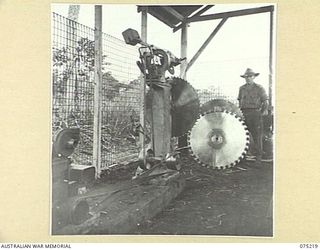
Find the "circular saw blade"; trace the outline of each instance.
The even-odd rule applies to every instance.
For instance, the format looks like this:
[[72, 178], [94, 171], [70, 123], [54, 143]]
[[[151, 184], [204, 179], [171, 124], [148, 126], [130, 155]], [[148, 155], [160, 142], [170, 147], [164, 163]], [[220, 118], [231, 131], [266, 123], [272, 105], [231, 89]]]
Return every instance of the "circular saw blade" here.
[[199, 116], [200, 106], [200, 102], [196, 90], [186, 81], [180, 78], [174, 77], [168, 80], [172, 87], [171, 91], [172, 97], [172, 136], [177, 137], [181, 136], [188, 132], [192, 127], [195, 123]]
[[56, 154], [64, 156], [67, 157], [71, 155], [74, 151], [77, 146], [78, 146], [80, 138], [80, 129], [78, 128], [66, 128], [64, 129], [58, 130], [54, 136], [53, 148]]
[[[171, 112], [172, 122], [172, 137], [178, 137], [182, 136], [190, 130], [196, 121], [199, 117], [200, 107], [200, 102], [196, 90], [186, 81], [180, 78], [174, 77], [167, 80], [167, 81], [171, 86], [171, 94], [172, 108]], [[152, 114], [152, 94], [150, 90], [146, 93], [146, 120], [151, 123], [152, 119], [151, 112]]]
[[227, 100], [223, 99], [213, 99], [203, 104], [200, 109], [200, 112], [203, 114], [210, 111], [216, 112], [227, 111], [232, 113], [242, 118], [243, 116], [243, 114], [239, 107], [233, 103]]
[[247, 128], [242, 120], [234, 114], [224, 111], [220, 112], [209, 112], [201, 116], [197, 121], [190, 132], [188, 138], [188, 143], [193, 157], [203, 166], [210, 168], [224, 169], [232, 167], [239, 162], [245, 155], [248, 150], [249, 144], [249, 134]]

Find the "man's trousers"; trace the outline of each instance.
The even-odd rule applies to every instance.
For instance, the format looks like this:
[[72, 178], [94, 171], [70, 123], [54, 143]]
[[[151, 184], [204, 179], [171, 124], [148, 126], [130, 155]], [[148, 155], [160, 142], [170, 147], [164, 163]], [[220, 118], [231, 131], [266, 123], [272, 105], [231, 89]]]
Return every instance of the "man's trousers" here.
[[253, 150], [250, 152], [258, 157], [261, 157], [263, 152], [262, 144], [263, 132], [263, 124], [262, 115], [259, 109], [242, 109], [243, 114], [244, 116], [245, 122], [250, 133], [251, 133], [254, 144], [253, 147], [249, 148]]

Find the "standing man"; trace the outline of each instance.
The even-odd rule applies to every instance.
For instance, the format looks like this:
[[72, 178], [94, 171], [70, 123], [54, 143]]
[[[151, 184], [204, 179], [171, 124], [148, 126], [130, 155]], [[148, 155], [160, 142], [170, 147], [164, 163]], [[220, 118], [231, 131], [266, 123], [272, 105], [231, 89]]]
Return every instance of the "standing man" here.
[[239, 90], [238, 101], [239, 99], [239, 106], [243, 113], [246, 124], [250, 133], [251, 133], [254, 144], [253, 150], [252, 154], [255, 154], [257, 161], [260, 162], [261, 160], [263, 150], [262, 147], [263, 125], [263, 121], [262, 116], [267, 115], [268, 111], [268, 97], [264, 89], [261, 85], [255, 83], [254, 80], [260, 73], [256, 73], [251, 69], [249, 67], [241, 77], [245, 78], [246, 84], [242, 85]]

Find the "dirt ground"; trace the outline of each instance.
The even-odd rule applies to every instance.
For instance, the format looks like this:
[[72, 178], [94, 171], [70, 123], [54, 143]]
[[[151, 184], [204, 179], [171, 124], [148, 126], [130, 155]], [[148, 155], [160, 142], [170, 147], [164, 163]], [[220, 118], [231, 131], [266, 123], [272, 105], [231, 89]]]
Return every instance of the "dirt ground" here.
[[223, 170], [214, 170], [201, 167], [187, 156], [182, 159], [182, 165], [181, 174], [186, 178], [186, 186], [183, 192], [166, 208], [162, 212], [152, 219], [138, 226], [138, 228], [129, 234], [154, 235], [215, 235], [250, 236], [273, 236], [273, 207], [272, 203], [273, 195], [273, 163], [261, 163], [261, 165], [254, 162], [243, 162], [231, 169]]

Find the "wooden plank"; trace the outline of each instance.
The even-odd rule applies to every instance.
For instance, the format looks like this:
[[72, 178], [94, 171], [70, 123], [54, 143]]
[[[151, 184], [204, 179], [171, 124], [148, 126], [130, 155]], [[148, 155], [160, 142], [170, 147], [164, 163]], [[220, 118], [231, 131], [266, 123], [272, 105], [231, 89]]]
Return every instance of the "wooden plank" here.
[[[188, 24], [184, 24], [183, 28], [181, 30], [181, 39], [180, 52], [181, 58], [187, 58], [187, 34]], [[187, 59], [183, 61], [182, 61], [180, 65], [180, 76], [182, 79], [186, 79], [186, 71], [188, 63]]]
[[[98, 197], [89, 202], [92, 217], [79, 225], [68, 225], [53, 232], [53, 235], [92, 235], [97, 234], [101, 235], [116, 234], [127, 234], [135, 231], [138, 225], [146, 222], [162, 211], [166, 207], [182, 192], [186, 184], [185, 180], [180, 173], [173, 171], [165, 176], [161, 175], [160, 177], [145, 181], [148, 185], [137, 184], [137, 182], [130, 182], [126, 185], [122, 185], [121, 189], [116, 189], [112, 187], [112, 191], [105, 192], [105, 196]], [[109, 190], [109, 186], [106, 186], [105, 190]]]
[[161, 87], [153, 88], [152, 104], [153, 124], [154, 152], [156, 157], [161, 156], [165, 157], [167, 153], [170, 153], [170, 147], [171, 133], [172, 135], [171, 128], [171, 88], [166, 86]]
[[193, 64], [201, 54], [210, 42], [220, 29], [223, 25], [226, 22], [227, 18], [223, 18], [217, 26], [209, 36], [202, 46], [201, 47], [193, 57], [188, 64], [186, 71], [188, 71]]
[[191, 18], [197, 16], [199, 16], [209, 9], [215, 5], [206, 5], [205, 7], [201, 9], [192, 16]]
[[[145, 135], [144, 131], [146, 131], [145, 120], [146, 104], [145, 99], [146, 91], [146, 87], [145, 78], [143, 73], [141, 73], [140, 76], [140, 108], [141, 106], [140, 113], [140, 123], [143, 130], [143, 131], [144, 132], [139, 134], [139, 140], [141, 147], [142, 151], [142, 155], [144, 163], [146, 158], [144, 149], [145, 147]], [[147, 41], [147, 15], [148, 7], [144, 7], [142, 8], [141, 17], [141, 37], [142, 41], [146, 43]]]
[[195, 22], [211, 20], [226, 18], [232, 17], [236, 17], [254, 14], [264, 13], [266, 12], [270, 12], [274, 10], [274, 6], [267, 6], [263, 7], [260, 7], [256, 8], [246, 9], [234, 11], [219, 13], [207, 15], [199, 16], [192, 17], [187, 19], [188, 22]]
[[94, 32], [95, 46], [95, 79], [94, 102], [94, 117], [93, 140], [93, 164], [96, 169], [96, 178], [98, 178], [100, 174], [101, 170], [101, 101], [102, 79], [102, 5], [95, 5], [95, 28]]
[[272, 89], [273, 81], [272, 83], [273, 75], [273, 12], [270, 12], [270, 29], [269, 54], [269, 94], [269, 105], [272, 106]]

